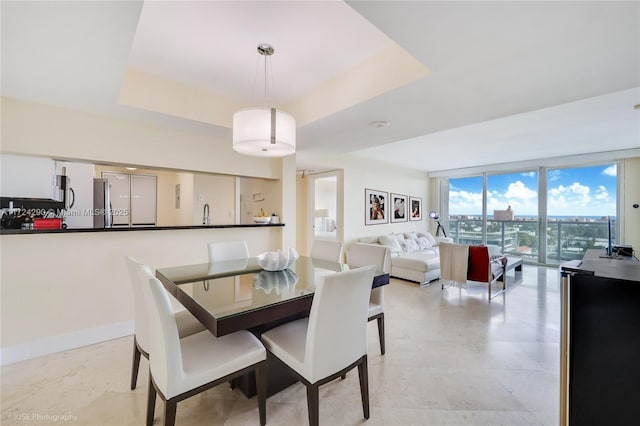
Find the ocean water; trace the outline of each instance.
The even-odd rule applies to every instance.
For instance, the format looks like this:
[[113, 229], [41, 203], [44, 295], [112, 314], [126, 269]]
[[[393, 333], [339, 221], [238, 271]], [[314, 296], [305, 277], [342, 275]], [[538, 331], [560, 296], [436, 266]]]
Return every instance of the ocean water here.
[[[616, 221], [616, 216], [591, 216], [567, 215], [563, 215], [559, 216], [551, 215], [546, 218], [552, 221], [577, 221], [600, 222], [607, 222], [608, 218], [610, 217], [611, 221], [614, 222]], [[470, 218], [479, 220], [483, 219], [481, 214], [469, 214], [467, 215], [452, 215], [452, 218], [462, 217], [468, 220]], [[535, 215], [516, 215], [514, 220], [534, 220], [539, 217]], [[492, 220], [494, 215], [487, 215], [488, 220]]]

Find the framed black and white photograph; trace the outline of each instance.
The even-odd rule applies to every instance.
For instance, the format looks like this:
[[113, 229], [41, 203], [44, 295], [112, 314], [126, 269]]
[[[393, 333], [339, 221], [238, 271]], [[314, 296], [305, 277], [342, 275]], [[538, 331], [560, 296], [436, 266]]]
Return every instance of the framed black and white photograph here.
[[404, 222], [408, 220], [408, 213], [409, 209], [408, 202], [408, 197], [404, 195], [392, 193], [390, 195], [391, 210], [390, 211], [390, 221], [393, 223], [400, 222]]
[[410, 220], [413, 221], [418, 221], [422, 220], [422, 199], [418, 197], [410, 197]]
[[388, 193], [386, 192], [369, 189], [365, 189], [365, 225], [383, 224], [388, 222]]

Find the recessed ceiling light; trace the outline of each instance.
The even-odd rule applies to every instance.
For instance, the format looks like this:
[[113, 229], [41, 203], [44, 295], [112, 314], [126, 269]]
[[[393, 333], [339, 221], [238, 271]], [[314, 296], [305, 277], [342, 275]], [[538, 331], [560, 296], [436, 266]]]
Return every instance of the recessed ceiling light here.
[[371, 122], [370, 125], [371, 127], [380, 128], [388, 127], [390, 124], [389, 122], [385, 121], [373, 121], [375, 122]]
[[137, 168], [133, 167], [126, 167], [126, 169], [132, 171], [137, 170]]

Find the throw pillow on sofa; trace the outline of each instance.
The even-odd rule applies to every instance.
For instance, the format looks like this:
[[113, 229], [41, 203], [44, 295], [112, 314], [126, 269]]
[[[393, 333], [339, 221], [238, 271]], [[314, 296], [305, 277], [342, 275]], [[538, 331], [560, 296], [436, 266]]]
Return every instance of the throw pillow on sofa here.
[[400, 243], [405, 240], [405, 237], [403, 233], [392, 233], [391, 235], [397, 239]]
[[435, 239], [431, 233], [427, 232], [428, 233], [420, 234], [419, 237], [423, 237], [427, 239], [431, 245], [432, 246], [436, 246], [437, 244], [436, 240]]
[[410, 240], [417, 240], [418, 238], [418, 236], [416, 232], [414, 231], [407, 233], [404, 234], [405, 239]]
[[419, 251], [420, 249], [418, 244], [417, 241], [413, 240], [403, 240], [399, 243], [403, 251], [407, 253]]
[[392, 235], [383, 235], [379, 237], [379, 243], [382, 245], [387, 246], [390, 248], [390, 252], [393, 254], [397, 254], [402, 252], [402, 249], [397, 239]]
[[415, 240], [418, 244], [420, 250], [422, 250], [433, 247], [432, 246], [432, 245], [428, 240], [426, 237], [420, 237]]

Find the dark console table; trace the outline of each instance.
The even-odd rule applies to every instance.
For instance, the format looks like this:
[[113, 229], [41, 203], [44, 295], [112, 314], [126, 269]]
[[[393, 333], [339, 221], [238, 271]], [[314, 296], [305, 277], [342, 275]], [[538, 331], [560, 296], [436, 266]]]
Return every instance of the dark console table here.
[[598, 425], [623, 425], [638, 424], [637, 414], [640, 392], [640, 262], [633, 258], [610, 258], [601, 250], [588, 250], [581, 262], [571, 262], [561, 265], [562, 278], [561, 377], [560, 424], [581, 426]]

